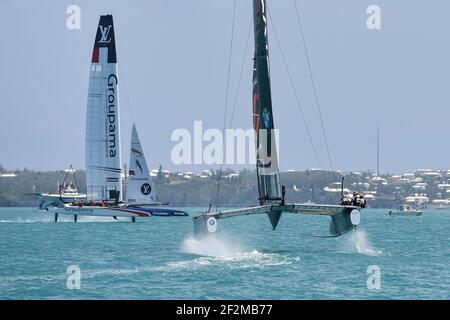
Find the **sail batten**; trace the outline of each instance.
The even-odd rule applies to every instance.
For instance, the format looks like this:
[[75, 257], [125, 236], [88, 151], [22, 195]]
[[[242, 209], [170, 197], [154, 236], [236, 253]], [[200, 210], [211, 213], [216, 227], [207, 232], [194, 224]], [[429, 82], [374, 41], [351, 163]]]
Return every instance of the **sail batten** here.
[[273, 118], [270, 82], [270, 72], [267, 28], [266, 5], [265, 0], [253, 0], [254, 22], [254, 39], [255, 45], [253, 75], [253, 125], [256, 137], [256, 148], [257, 170], [259, 194], [260, 203], [264, 204], [268, 201], [273, 201], [282, 199], [279, 177], [279, 172], [276, 141], [275, 136], [275, 130]]
[[113, 21], [112, 15], [105, 15], [100, 18], [95, 39], [91, 63], [86, 118], [86, 176], [87, 198], [94, 201], [105, 200], [109, 202], [118, 202], [122, 200], [121, 160], [120, 143], [119, 95], [118, 88], [117, 62]]

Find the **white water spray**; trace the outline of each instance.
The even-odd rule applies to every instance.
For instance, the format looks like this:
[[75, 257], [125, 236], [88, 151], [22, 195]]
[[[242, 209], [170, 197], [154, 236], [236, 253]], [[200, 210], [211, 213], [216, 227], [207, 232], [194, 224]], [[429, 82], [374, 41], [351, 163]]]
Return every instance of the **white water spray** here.
[[295, 263], [299, 263], [299, 257], [289, 257], [283, 256], [277, 253], [266, 253], [255, 250], [249, 250], [245, 248], [234, 239], [230, 240], [222, 235], [212, 234], [204, 238], [198, 239], [191, 237], [185, 239], [183, 243], [182, 251], [188, 253], [201, 255], [193, 260], [171, 262], [169, 266], [177, 269], [182, 268], [201, 268], [213, 266], [218, 267], [225, 267], [229, 269], [262, 268], [277, 266]]
[[183, 245], [183, 251], [189, 253], [206, 256], [219, 257], [229, 257], [243, 252], [243, 248], [236, 242], [232, 242], [226, 239], [215, 234], [213, 234], [200, 239], [198, 239], [191, 237], [185, 239]]
[[356, 247], [357, 252], [363, 254], [367, 255], [376, 256], [381, 255], [383, 252], [374, 248], [373, 247], [370, 242], [365, 231], [358, 229], [353, 233], [352, 232], [351, 240], [352, 244]]

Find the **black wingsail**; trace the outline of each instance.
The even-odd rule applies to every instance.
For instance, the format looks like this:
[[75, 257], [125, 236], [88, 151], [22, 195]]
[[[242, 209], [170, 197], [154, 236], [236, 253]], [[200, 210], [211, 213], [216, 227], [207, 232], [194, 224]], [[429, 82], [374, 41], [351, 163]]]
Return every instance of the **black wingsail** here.
[[[259, 199], [261, 205], [282, 200], [279, 178], [279, 170], [273, 118], [270, 82], [269, 57], [268, 49], [267, 28], [266, 3], [265, 0], [253, 0], [254, 22], [254, 36], [255, 46], [253, 76], [253, 124], [256, 136], [256, 152]], [[274, 229], [278, 223], [281, 213], [269, 213], [270, 220]]]
[[204, 212], [194, 218], [194, 236], [200, 237], [217, 231], [217, 222], [221, 219], [258, 214], [267, 214], [273, 228], [277, 227], [282, 212], [290, 213], [331, 217], [330, 233], [334, 236], [339, 236], [352, 230], [359, 224], [359, 210], [363, 206], [355, 205], [327, 205], [303, 203], [302, 204], [286, 203], [284, 197], [284, 188], [281, 188], [272, 108], [267, 31], [267, 9], [265, 0], [253, 0], [254, 12], [254, 34], [255, 46], [253, 76], [253, 125], [255, 130], [257, 177], [259, 193], [259, 205], [253, 207]]

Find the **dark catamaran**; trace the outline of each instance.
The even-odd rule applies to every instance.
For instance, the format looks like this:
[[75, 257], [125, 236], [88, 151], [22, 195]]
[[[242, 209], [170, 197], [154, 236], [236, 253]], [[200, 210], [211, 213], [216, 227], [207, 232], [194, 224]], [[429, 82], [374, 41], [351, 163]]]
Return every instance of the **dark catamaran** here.
[[270, 83], [270, 71], [268, 46], [266, 4], [265, 0], [253, 0], [255, 50], [254, 55], [253, 82], [253, 125], [256, 137], [257, 174], [259, 197], [259, 205], [254, 207], [230, 210], [202, 213], [194, 218], [194, 235], [201, 235], [216, 232], [217, 228], [217, 220], [238, 216], [256, 214], [267, 214], [274, 231], [277, 226], [283, 212], [288, 213], [323, 215], [331, 217], [329, 231], [331, 235], [338, 236], [354, 229], [360, 223], [360, 209], [364, 206], [362, 202], [357, 203], [363, 205], [332, 205], [300, 204], [290, 203], [285, 200], [285, 188], [280, 183], [280, 179], [275, 136]]
[[[259, 197], [260, 206], [272, 203], [276, 203], [282, 200], [279, 175], [278, 160], [275, 140], [270, 81], [270, 75], [267, 32], [266, 10], [264, 1], [254, 1], [254, 29], [255, 45], [253, 75], [253, 126], [256, 136], [256, 148], [257, 174]], [[281, 216], [281, 212], [270, 212], [269, 217], [271, 224], [275, 229]]]

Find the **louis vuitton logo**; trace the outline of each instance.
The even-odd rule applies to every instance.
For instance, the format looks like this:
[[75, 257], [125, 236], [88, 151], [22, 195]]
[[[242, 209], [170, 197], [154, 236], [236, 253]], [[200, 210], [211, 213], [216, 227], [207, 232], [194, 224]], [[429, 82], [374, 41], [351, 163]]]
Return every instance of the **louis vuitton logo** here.
[[101, 37], [99, 41], [99, 43], [109, 43], [111, 42], [111, 38], [109, 36], [110, 31], [112, 27], [112, 25], [104, 26], [100, 25], [99, 28], [101, 33]]

